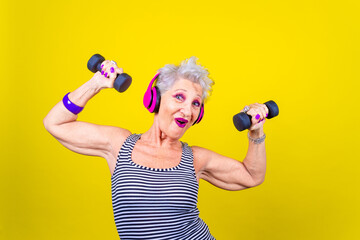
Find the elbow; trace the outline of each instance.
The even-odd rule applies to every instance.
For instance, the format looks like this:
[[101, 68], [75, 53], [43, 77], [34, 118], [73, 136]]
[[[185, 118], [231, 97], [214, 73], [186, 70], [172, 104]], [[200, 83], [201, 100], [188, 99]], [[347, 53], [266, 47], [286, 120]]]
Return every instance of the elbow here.
[[47, 115], [43, 120], [43, 124], [46, 130], [49, 131], [51, 125], [50, 125], [48, 120], [47, 117]]
[[263, 178], [256, 179], [255, 178], [251, 187], [255, 187], [260, 185], [265, 181], [265, 177], [261, 177]]
[[235, 188], [230, 190], [236, 190], [234, 191], [240, 190], [252, 188], [256, 187], [260, 185], [264, 182], [264, 178], [260, 179], [256, 179], [252, 178], [250, 179], [247, 180], [249, 181], [238, 183], [237, 183]]
[[51, 133], [53, 128], [53, 124], [51, 124], [51, 120], [50, 122], [47, 115], [43, 120], [43, 124], [46, 130], [50, 133]]

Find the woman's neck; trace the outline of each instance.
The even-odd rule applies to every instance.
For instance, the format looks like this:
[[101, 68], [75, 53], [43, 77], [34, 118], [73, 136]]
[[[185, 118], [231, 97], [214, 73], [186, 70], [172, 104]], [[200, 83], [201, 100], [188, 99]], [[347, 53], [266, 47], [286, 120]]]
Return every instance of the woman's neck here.
[[181, 147], [181, 143], [179, 139], [175, 139], [170, 137], [164, 132], [162, 131], [156, 118], [154, 118], [154, 120], [153, 124], [149, 130], [142, 134], [141, 139], [151, 145], [159, 147], [167, 147], [172, 148], [177, 147]]

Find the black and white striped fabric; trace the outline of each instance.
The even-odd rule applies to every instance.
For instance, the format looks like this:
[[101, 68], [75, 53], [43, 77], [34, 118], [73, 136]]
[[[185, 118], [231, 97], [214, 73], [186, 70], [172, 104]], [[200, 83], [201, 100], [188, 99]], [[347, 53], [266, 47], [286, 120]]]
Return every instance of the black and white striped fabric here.
[[144, 240], [149, 239], [163, 240], [168, 239], [174, 240], [179, 239], [210, 240], [215, 239], [210, 233], [207, 225], [199, 217], [199, 212], [197, 208], [198, 183], [196, 179], [195, 171], [193, 165], [193, 156], [191, 148], [185, 143], [182, 143], [182, 157], [179, 165], [173, 168], [161, 169], [150, 168], [134, 163], [131, 158], [131, 154], [136, 142], [142, 136], [138, 134], [133, 134], [126, 139], [119, 153], [114, 173], [111, 178], [112, 188], [112, 202], [115, 222], [119, 236], [122, 240], [135, 239], [140, 239]]

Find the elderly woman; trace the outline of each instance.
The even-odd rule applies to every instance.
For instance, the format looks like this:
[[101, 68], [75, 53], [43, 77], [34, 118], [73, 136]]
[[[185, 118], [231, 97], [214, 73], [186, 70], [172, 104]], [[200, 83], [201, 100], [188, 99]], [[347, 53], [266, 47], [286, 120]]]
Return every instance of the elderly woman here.
[[[118, 127], [97, 125], [90, 123], [77, 121], [76, 108], [81, 109], [93, 97], [103, 89], [112, 88], [116, 75], [124, 72], [112, 61], [105, 60], [102, 65], [102, 72], [97, 72], [88, 82], [69, 94], [50, 111], [44, 120], [45, 127], [59, 142], [72, 151], [82, 154], [103, 157], [107, 161], [111, 175], [113, 212], [118, 233], [121, 239], [202, 239], [214, 239], [205, 223], [199, 217], [197, 206], [198, 184], [201, 178], [220, 188], [228, 190], [240, 190], [257, 186], [265, 180], [266, 159], [263, 126], [268, 110], [265, 105], [256, 103], [245, 107], [247, 114], [252, 116], [252, 124], [248, 133], [249, 145], [247, 154], [243, 162], [218, 154], [210, 150], [196, 146], [189, 146], [179, 140], [194, 123], [199, 123], [204, 113], [204, 102], [211, 90], [212, 81], [208, 77], [208, 71], [196, 62], [197, 58], [193, 57], [182, 62], [179, 66], [167, 65], [161, 69], [151, 82], [144, 98], [145, 107], [151, 112], [155, 112], [154, 121], [149, 130], [142, 134], [132, 134], [129, 130]], [[156, 87], [151, 86], [156, 79]]]

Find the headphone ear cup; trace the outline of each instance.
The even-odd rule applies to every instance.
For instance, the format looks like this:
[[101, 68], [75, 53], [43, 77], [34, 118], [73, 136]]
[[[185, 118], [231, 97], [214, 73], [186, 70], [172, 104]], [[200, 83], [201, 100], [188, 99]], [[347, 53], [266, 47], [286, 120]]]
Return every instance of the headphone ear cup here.
[[192, 124], [194, 125], [200, 122], [202, 119], [204, 115], [204, 104], [202, 104], [198, 117], [194, 123]]
[[159, 90], [156, 86], [151, 89], [151, 100], [148, 107], [147, 108], [150, 113], [157, 113], [159, 109], [160, 101], [160, 92]]
[[152, 99], [152, 94], [153, 96], [151, 89], [150, 89], [146, 91], [143, 98], [143, 103], [145, 107], [145, 108], [149, 110], [149, 109], [151, 105]]
[[151, 113], [153, 113], [157, 107], [158, 110], [159, 106], [158, 107], [159, 103], [157, 102], [160, 102], [158, 98], [160, 98], [160, 94], [159, 90], [155, 87], [152, 87], [153, 84], [159, 75], [159, 73], [157, 73], [151, 81], [144, 95], [143, 99], [143, 103], [146, 109]]
[[153, 96], [153, 101], [155, 101], [154, 111], [152, 112], [158, 113], [160, 105], [161, 100], [161, 96], [160, 91], [158, 88], [158, 87], [155, 86], [154, 88], [154, 92], [156, 92], [155, 95], [157, 96]]

